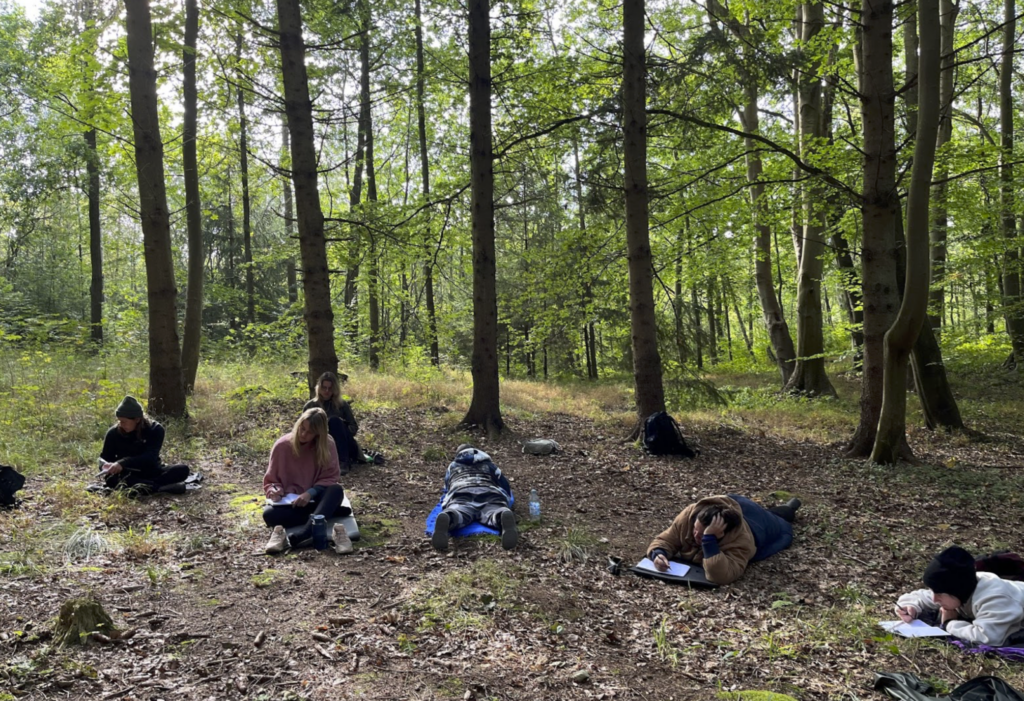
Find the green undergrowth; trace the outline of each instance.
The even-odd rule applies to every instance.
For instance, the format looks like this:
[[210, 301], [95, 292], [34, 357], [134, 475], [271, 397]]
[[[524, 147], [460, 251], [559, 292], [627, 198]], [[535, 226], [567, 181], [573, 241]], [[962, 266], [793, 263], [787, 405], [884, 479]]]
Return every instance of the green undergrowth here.
[[448, 630], [490, 626], [494, 612], [499, 609], [508, 610], [512, 608], [514, 595], [520, 584], [520, 572], [517, 566], [505, 560], [480, 559], [475, 561], [468, 567], [448, 573], [439, 580], [432, 579], [416, 590], [407, 606], [419, 616], [417, 628], [422, 632], [438, 627]]

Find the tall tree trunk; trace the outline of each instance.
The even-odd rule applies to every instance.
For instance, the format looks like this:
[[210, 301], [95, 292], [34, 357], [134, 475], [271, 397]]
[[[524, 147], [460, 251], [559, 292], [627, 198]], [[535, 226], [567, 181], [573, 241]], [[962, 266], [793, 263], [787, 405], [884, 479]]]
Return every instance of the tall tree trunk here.
[[156, 75], [150, 9], [147, 0], [125, 0], [126, 14], [129, 82], [136, 165], [147, 277], [147, 291], [149, 319], [149, 412], [182, 417], [187, 412], [177, 327], [176, 295], [163, 159], [163, 143], [160, 135]]
[[242, 38], [241, 34], [236, 34], [235, 39], [238, 86], [236, 90], [240, 132], [239, 139], [240, 169], [242, 192], [243, 222], [243, 250], [245, 273], [247, 324], [255, 324], [255, 303], [253, 262], [251, 242], [251, 203], [249, 189], [248, 147], [247, 122], [245, 107], [245, 92], [242, 86], [244, 77], [241, 68], [241, 60]]
[[[375, 172], [372, 110], [370, 100], [370, 71], [369, 60], [372, 23], [371, 11], [368, 0], [362, 0], [363, 30], [360, 47], [361, 73], [361, 128], [365, 136], [365, 162], [367, 185], [367, 194], [372, 219], [378, 198]], [[370, 325], [369, 352], [369, 363], [371, 370], [378, 371], [380, 362], [380, 326], [379, 263], [376, 233], [368, 226], [366, 230], [369, 241], [369, 270], [367, 276], [368, 310]]]
[[[423, 29], [421, 0], [415, 0], [416, 84], [417, 119], [423, 196], [424, 200], [429, 200], [430, 192], [429, 164], [427, 144], [425, 109], [425, 67], [423, 45]], [[428, 338], [432, 364], [436, 367], [440, 366], [433, 278], [434, 266], [434, 256], [431, 243], [430, 226], [428, 223], [424, 238], [425, 253], [424, 264], [424, 288], [428, 319]]]
[[696, 285], [691, 286], [691, 305], [694, 327], [694, 337], [697, 369], [703, 369], [703, 335], [699, 301]]
[[883, 382], [885, 370], [885, 335], [894, 321], [900, 300], [897, 284], [895, 226], [900, 207], [896, 190], [895, 95], [893, 76], [893, 4], [862, 0], [860, 33], [861, 69], [860, 85], [864, 151], [862, 184], [863, 192], [862, 294], [864, 350], [859, 424], [846, 452], [849, 457], [867, 457], [873, 448], [883, 399]]
[[1013, 160], [1014, 136], [1012, 91], [1013, 57], [1015, 46], [1015, 0], [1004, 0], [1004, 19], [1002, 53], [1000, 68], [1000, 108], [1001, 144], [1000, 166], [1001, 226], [1003, 236], [1007, 243], [1004, 258], [1002, 287], [1003, 291], [1002, 305], [1006, 328], [1011, 341], [1012, 357], [1008, 364], [1020, 369], [1024, 367], [1024, 299], [1021, 294], [1019, 267], [1018, 235], [1014, 212], [1015, 206]]
[[[365, 166], [365, 152], [370, 112], [369, 44], [365, 33], [369, 31], [369, 26], [364, 26], [364, 34], [360, 41], [360, 106], [358, 120], [356, 150], [354, 156], [354, 171], [349, 199], [350, 211], [354, 217], [361, 216], [361, 203], [363, 184], [363, 170]], [[360, 268], [362, 227], [352, 225], [343, 299], [346, 310], [346, 325], [351, 343], [357, 343], [358, 325], [358, 309], [357, 288]], [[365, 0], [361, 0], [359, 12], [364, 13]]]
[[[288, 126], [285, 119], [281, 130], [282, 144], [280, 167], [285, 174], [282, 180], [282, 191], [286, 246], [291, 250], [294, 231], [293, 197], [290, 172], [290, 150]], [[285, 260], [288, 297], [289, 304], [294, 305], [298, 299], [298, 288], [296, 274], [296, 262], [294, 256], [290, 255]]]
[[929, 284], [929, 248], [928, 231], [930, 184], [932, 179], [939, 119], [940, 38], [938, 0], [918, 0], [918, 24], [920, 36], [919, 99], [918, 121], [906, 220], [907, 250], [906, 281], [902, 303], [896, 319], [885, 338], [885, 360], [883, 402], [875, 443], [871, 456], [872, 462], [890, 464], [905, 456], [907, 366], [912, 349], [927, 315]]
[[[823, 200], [820, 183], [808, 182], [803, 189], [803, 210], [804, 222], [802, 251], [799, 259], [797, 305], [797, 360], [792, 374], [785, 387], [786, 391], [803, 393], [812, 396], [836, 394], [825, 370], [821, 285], [823, 270], [822, 256], [824, 252], [822, 216], [820, 204]], [[800, 104], [799, 114], [801, 145], [801, 155], [806, 159], [822, 136], [820, 58], [804, 60], [799, 86]], [[813, 45], [824, 24], [823, 7], [819, 4], [809, 3], [802, 6], [801, 38], [805, 47]]]
[[717, 365], [718, 361], [718, 339], [720, 335], [719, 328], [719, 324], [716, 312], [716, 287], [714, 278], [712, 276], [707, 283], [708, 303], [707, 307], [708, 331], [708, 348], [710, 360], [712, 365]]
[[[752, 138], [746, 137], [746, 171], [754, 225], [755, 282], [767, 331], [781, 377], [781, 384], [785, 386], [792, 372], [796, 355], [788, 325], [772, 280], [771, 230], [767, 223], [768, 215], [764, 199], [764, 184], [760, 182], [763, 166], [760, 151]], [[742, 121], [745, 133], [759, 134], [758, 94], [757, 85], [752, 82], [746, 86]]]
[[204, 295], [204, 251], [197, 151], [197, 99], [196, 68], [199, 15], [197, 0], [186, 0], [183, 60], [183, 131], [182, 150], [188, 254], [186, 304], [182, 353], [183, 378], [186, 393], [191, 394], [194, 390], [200, 354]]
[[500, 410], [498, 360], [498, 330], [494, 217], [494, 186], [491, 99], [492, 90], [490, 45], [491, 37], [489, 0], [469, 0], [468, 13], [470, 128], [471, 204], [471, 223], [473, 246], [473, 288], [474, 332], [471, 365], [473, 384], [471, 404], [462, 424], [484, 427], [489, 435], [499, 433], [504, 426]]
[[[947, 182], [940, 182], [933, 187], [932, 199], [931, 246], [930, 255], [933, 287], [929, 294], [931, 307], [929, 317], [932, 327], [937, 330], [941, 329], [945, 310], [946, 267], [948, 226], [947, 201]], [[936, 149], [940, 151], [952, 139], [952, 104], [954, 96], [954, 85], [956, 57], [954, 53], [955, 25], [959, 7], [958, 0], [939, 0], [941, 73], [939, 90], [940, 110]], [[948, 158], [940, 154], [936, 175], [936, 180], [943, 181], [949, 176]]]
[[308, 344], [308, 382], [311, 392], [319, 375], [326, 371], [336, 372], [338, 363], [334, 342], [334, 316], [331, 304], [329, 273], [324, 232], [324, 219], [320, 205], [316, 154], [311, 102], [308, 87], [301, 14], [298, 0], [278, 0], [277, 5], [286, 114], [291, 138], [292, 174], [294, 186], [301, 260], [303, 269], [304, 314]]
[[90, 257], [91, 271], [90, 294], [90, 338], [97, 350], [103, 343], [103, 312], [104, 288], [102, 238], [100, 198], [101, 198], [100, 184], [99, 154], [97, 148], [97, 133], [95, 129], [90, 129], [83, 133], [87, 151], [86, 160], [90, 239]]
[[853, 370], [860, 372], [863, 367], [863, 347], [864, 343], [863, 322], [863, 306], [860, 276], [855, 268], [849, 245], [845, 237], [837, 228], [830, 237], [831, 244], [834, 250], [842, 287], [842, 303], [847, 315], [848, 321], [851, 326], [851, 343], [854, 354]]
[[653, 288], [653, 263], [649, 235], [647, 167], [647, 126], [646, 111], [645, 0], [623, 0], [623, 74], [622, 81], [624, 177], [627, 254], [629, 278], [630, 318], [636, 403], [638, 418], [633, 434], [638, 435], [644, 419], [652, 413], [665, 410], [662, 365], [657, 343], [657, 330]]

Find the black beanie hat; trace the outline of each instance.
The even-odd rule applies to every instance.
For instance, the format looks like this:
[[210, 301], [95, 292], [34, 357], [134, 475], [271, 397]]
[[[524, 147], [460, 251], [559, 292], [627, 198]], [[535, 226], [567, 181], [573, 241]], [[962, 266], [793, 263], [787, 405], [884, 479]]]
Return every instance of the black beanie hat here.
[[142, 406], [138, 400], [132, 396], [128, 395], [121, 402], [115, 411], [115, 416], [133, 419], [143, 418], [143, 410]]
[[977, 577], [974, 558], [969, 552], [959, 546], [953, 546], [943, 551], [934, 557], [925, 570], [923, 580], [926, 586], [936, 593], [953, 595], [963, 603], [970, 599], [977, 587]]

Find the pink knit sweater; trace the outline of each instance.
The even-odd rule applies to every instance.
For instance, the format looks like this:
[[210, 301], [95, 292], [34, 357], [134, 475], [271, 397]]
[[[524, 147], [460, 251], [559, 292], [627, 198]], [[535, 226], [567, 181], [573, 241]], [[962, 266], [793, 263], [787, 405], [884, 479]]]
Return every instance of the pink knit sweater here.
[[330, 442], [329, 461], [326, 465], [319, 467], [315, 464], [315, 450], [313, 445], [306, 447], [300, 446], [300, 453], [297, 457], [292, 450], [291, 442], [292, 434], [288, 433], [277, 440], [272, 449], [268, 467], [262, 484], [266, 495], [274, 485], [281, 488], [286, 493], [300, 494], [314, 487], [325, 488], [339, 483], [340, 467], [333, 438], [326, 436]]

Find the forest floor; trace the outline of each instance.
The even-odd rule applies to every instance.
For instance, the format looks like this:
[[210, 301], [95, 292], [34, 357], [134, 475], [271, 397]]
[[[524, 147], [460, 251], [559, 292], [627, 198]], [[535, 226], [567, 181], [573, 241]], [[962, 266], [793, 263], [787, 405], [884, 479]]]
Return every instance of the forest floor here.
[[[739, 690], [770, 690], [804, 700], [881, 698], [871, 687], [874, 671], [907, 671], [933, 681], [942, 691], [978, 674], [996, 674], [1024, 689], [1024, 665], [969, 655], [936, 641], [894, 639], [877, 627], [899, 593], [918, 587], [928, 556], [952, 541], [978, 552], [1021, 548], [1024, 450], [1023, 431], [991, 430], [983, 442], [912, 429], [909, 439], [922, 464], [883, 468], [839, 458], [841, 434], [819, 441], [751, 413], [686, 416], [684, 430], [703, 452], [696, 461], [644, 457], [633, 443], [625, 443], [628, 403], [605, 419], [559, 412], [512, 411], [505, 436], [495, 443], [476, 439], [512, 480], [522, 532], [519, 547], [506, 553], [494, 537], [454, 540], [448, 553], [434, 552], [424, 534], [424, 519], [436, 502], [451, 451], [468, 436], [457, 429], [457, 408], [426, 398], [412, 406], [356, 407], [367, 446], [387, 453], [387, 464], [357, 467], [343, 479], [364, 536], [351, 556], [306, 550], [273, 557], [262, 554], [267, 532], [258, 518], [265, 452], [252, 446], [287, 431], [297, 411], [288, 402], [258, 401], [220, 421], [220, 435], [207, 436], [193, 463], [207, 475], [204, 488], [190, 495], [134, 501], [83, 494], [86, 478], [30, 476], [21, 508], [0, 515], [0, 699], [656, 699], [660, 701], [729, 698]], [[607, 555], [634, 562], [681, 508], [701, 495], [740, 492], [767, 504], [794, 494], [803, 500], [791, 549], [750, 567], [740, 582], [714, 590], [693, 590], [605, 570]], [[57, 649], [48, 632], [62, 601], [88, 592], [99, 599], [130, 639]], [[521, 454], [520, 443], [531, 437], [554, 438], [564, 451], [546, 458]], [[531, 487], [541, 495], [543, 516], [538, 525], [527, 522], [525, 501]], [[67, 534], [93, 535], [93, 553]]]

